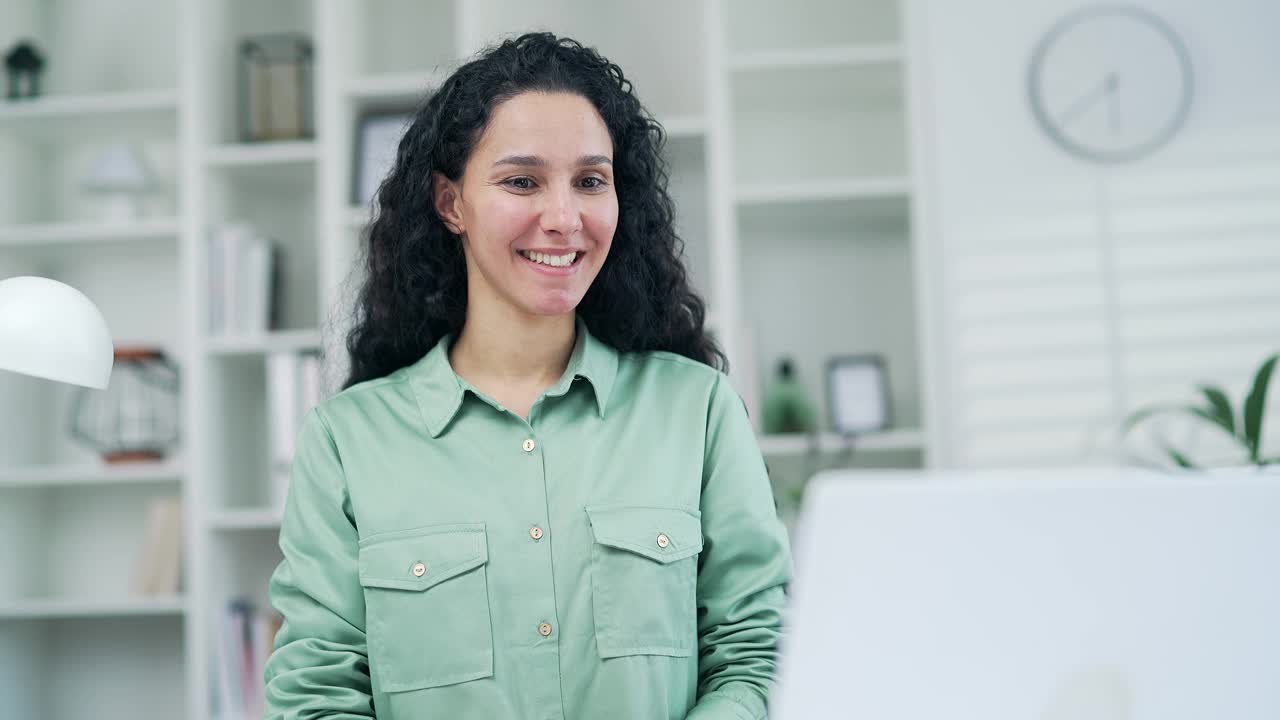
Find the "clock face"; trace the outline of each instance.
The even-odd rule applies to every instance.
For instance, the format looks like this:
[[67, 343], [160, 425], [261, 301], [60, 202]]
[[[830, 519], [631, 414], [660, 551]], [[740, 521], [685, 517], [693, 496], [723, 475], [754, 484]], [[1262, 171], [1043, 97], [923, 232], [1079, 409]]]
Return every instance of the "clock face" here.
[[1112, 163], [1133, 161], [1150, 153], [1171, 139], [1182, 125], [1189, 109], [1192, 91], [1192, 74], [1189, 54], [1180, 39], [1164, 21], [1149, 12], [1128, 6], [1091, 7], [1065, 17], [1046, 34], [1036, 49], [1029, 70], [1030, 103], [1037, 120], [1051, 138], [1069, 152], [1094, 161]]

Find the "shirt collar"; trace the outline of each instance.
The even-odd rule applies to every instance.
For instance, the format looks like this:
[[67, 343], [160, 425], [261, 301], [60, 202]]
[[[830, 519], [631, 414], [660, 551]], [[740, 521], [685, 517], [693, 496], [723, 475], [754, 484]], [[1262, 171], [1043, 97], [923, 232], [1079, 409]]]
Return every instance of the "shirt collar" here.
[[[408, 368], [409, 378], [425, 422], [433, 438], [440, 435], [458, 411], [466, 391], [479, 392], [472, 385], [455, 373], [449, 361], [449, 351], [456, 337], [455, 333], [448, 333], [441, 338], [423, 357]], [[575, 320], [576, 334], [575, 343], [566, 369], [557, 383], [545, 392], [546, 396], [557, 396], [565, 394], [576, 377], [586, 378], [592, 386], [598, 414], [603, 419], [617, 369], [618, 360], [617, 351], [591, 334], [580, 315]]]

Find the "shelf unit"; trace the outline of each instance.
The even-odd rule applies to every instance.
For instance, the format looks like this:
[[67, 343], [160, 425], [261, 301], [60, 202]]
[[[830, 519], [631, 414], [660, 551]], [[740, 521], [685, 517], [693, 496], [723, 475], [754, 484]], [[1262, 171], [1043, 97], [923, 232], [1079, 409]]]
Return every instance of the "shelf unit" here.
[[93, 249], [94, 243], [115, 244], [157, 240], [176, 240], [180, 231], [180, 222], [175, 218], [158, 218], [140, 221], [103, 223], [89, 221], [30, 223], [0, 227], [0, 246], [11, 248], [36, 248], [40, 246], [63, 244], [79, 244], [82, 249]]
[[76, 618], [114, 618], [136, 616], [146, 616], [181, 615], [185, 610], [185, 600], [180, 597], [150, 597], [112, 600], [72, 600], [62, 599], [54, 601], [47, 600], [15, 602], [0, 607], [0, 620]]
[[[186, 331], [190, 298], [182, 205], [178, 200], [178, 168], [184, 163], [179, 38], [180, 4], [150, 0], [40, 2], [26, 0], [0, 4], [0, 44], [7, 48], [20, 38], [33, 38], [48, 59], [39, 99], [0, 104], [0, 276], [34, 274], [66, 281], [93, 299], [106, 317], [116, 343], [156, 345], [185, 367], [192, 347]], [[154, 498], [186, 494], [193, 476], [185, 447], [176, 449], [165, 464], [146, 467], [105, 467], [94, 454], [68, 440], [63, 430], [74, 387], [5, 373], [0, 387], [0, 543], [0, 716], [32, 718], [170, 718], [187, 716], [189, 638], [195, 626], [187, 589], [172, 597], [134, 597], [127, 591], [143, 539], [147, 503]], [[104, 143], [117, 140], [137, 143], [161, 182], [145, 202], [144, 220], [103, 223], [101, 199], [80, 190], [80, 178]]]
[[919, 452], [923, 449], [925, 441], [923, 434], [916, 430], [892, 430], [854, 437], [847, 437], [832, 433], [819, 433], [811, 435], [802, 433], [769, 435], [760, 439], [761, 450], [767, 456], [799, 455], [812, 452], [867, 451]]
[[178, 484], [185, 475], [184, 466], [179, 462], [171, 460], [162, 463], [113, 466], [99, 463], [44, 465], [34, 465], [27, 467], [0, 467], [0, 488], [35, 488], [112, 486], [138, 484]]
[[[924, 466], [930, 463], [920, 364], [915, 261], [918, 245], [910, 218], [915, 187], [908, 154], [907, 61], [898, 0], [810, 0], [803, 10], [764, 0], [721, 0], [712, 11], [721, 17], [718, 41], [718, 117], [711, 123], [729, 137], [720, 192], [728, 194], [727, 229], [716, 264], [728, 268], [717, 300], [725, 321], [734, 328], [731, 361], [746, 368], [743, 374], [732, 374], [754, 417], [760, 417], [762, 400], [779, 360], [788, 358], [815, 400], [821, 431], [816, 441], [804, 436], [760, 437], [775, 483], [800, 483], [813, 471], [812, 454], [837, 462], [876, 466]], [[889, 370], [892, 428], [851, 442], [829, 433], [825, 371], [833, 355], [882, 354]]]
[[96, 136], [134, 137], [145, 136], [174, 127], [178, 105], [177, 93], [167, 90], [130, 90], [126, 89], [93, 93], [52, 95], [0, 106], [0, 127], [7, 133], [19, 133], [31, 140], [47, 141], [61, 139], [73, 127], [79, 135], [87, 132]]
[[209, 354], [217, 356], [248, 355], [262, 355], [276, 352], [314, 350], [320, 349], [321, 343], [321, 333], [317, 330], [303, 329], [305, 330], [275, 331], [255, 335], [219, 336], [208, 337], [205, 342], [205, 349]]
[[[322, 349], [328, 392], [341, 384], [346, 312], [360, 277], [353, 261], [371, 209], [351, 200], [355, 124], [367, 109], [412, 104], [440, 83], [454, 65], [501, 35], [541, 28], [582, 39], [622, 66], [644, 103], [667, 128], [671, 189], [693, 283], [707, 301], [709, 325], [730, 355], [731, 378], [758, 419], [763, 378], [781, 355], [792, 355], [824, 418], [822, 367], [829, 355], [878, 351], [888, 357], [896, 427], [856, 441], [853, 459], [836, 435], [760, 437], [773, 476], [782, 479], [810, 471], [815, 460], [874, 466], [927, 465], [931, 443], [920, 401], [911, 208], [916, 185], [907, 163], [903, 44], [896, 1], [806, 0], [802, 8], [761, 0], [664, 0], [640, 4], [497, 0], [59, 0], [20, 0], [0, 8], [0, 44], [33, 36], [52, 59], [39, 101], [0, 105], [0, 272], [52, 276], [82, 289], [103, 309], [116, 341], [161, 345], [182, 368], [184, 445], [160, 467], [105, 468], [61, 433], [71, 390], [55, 384], [0, 374], [0, 429], [10, 441], [0, 448], [0, 575], [17, 580], [0, 585], [0, 668], [0, 712], [0, 717], [216, 719], [210, 705], [215, 633], [226, 601], [239, 596], [267, 608], [267, 580], [280, 559], [269, 478], [266, 358], [273, 352]], [[239, 37], [268, 32], [305, 33], [315, 46], [314, 138], [266, 143], [241, 143], [236, 127], [235, 47]], [[284, 292], [280, 326], [253, 336], [211, 337], [205, 248], [211, 226], [249, 219], [282, 247]], [[164, 181], [140, 221], [109, 225], [76, 185], [91, 151], [114, 139], [137, 142]], [[124, 573], [138, 554], [147, 499], [175, 493], [185, 499], [184, 586], [175, 598], [128, 598]], [[128, 36], [128, 44], [84, 40]]]
[[206, 165], [210, 167], [237, 168], [246, 169], [290, 165], [305, 165], [316, 161], [318, 150], [314, 142], [306, 140], [266, 142], [254, 144], [240, 143], [229, 143], [210, 147], [205, 156]]

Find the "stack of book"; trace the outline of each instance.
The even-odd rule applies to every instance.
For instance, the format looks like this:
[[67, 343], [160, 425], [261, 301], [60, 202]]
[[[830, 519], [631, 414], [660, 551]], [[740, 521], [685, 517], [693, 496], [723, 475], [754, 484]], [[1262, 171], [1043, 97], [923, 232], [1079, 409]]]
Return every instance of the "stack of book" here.
[[321, 401], [322, 395], [321, 357], [317, 351], [292, 352], [287, 351], [268, 354], [267, 365], [270, 459], [270, 467], [273, 508], [283, 512], [295, 448], [295, 441], [307, 412]]
[[248, 223], [236, 222], [212, 228], [209, 241], [209, 318], [211, 335], [239, 335], [263, 333], [278, 326], [278, 300], [281, 290], [279, 249], [269, 238]]
[[265, 708], [265, 666], [274, 646], [276, 636], [282, 624], [282, 618], [272, 610], [258, 610], [247, 598], [236, 598], [229, 602], [222, 615], [214, 647], [216, 652], [214, 694], [215, 717], [225, 720], [247, 720], [263, 717]]

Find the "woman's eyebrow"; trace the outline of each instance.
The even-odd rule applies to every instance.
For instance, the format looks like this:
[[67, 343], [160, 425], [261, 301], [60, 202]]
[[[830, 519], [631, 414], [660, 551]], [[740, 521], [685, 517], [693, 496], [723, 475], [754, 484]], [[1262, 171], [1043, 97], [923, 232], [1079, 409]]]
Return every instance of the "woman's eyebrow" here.
[[533, 167], [546, 165], [546, 162], [541, 158], [536, 156], [522, 155], [512, 155], [500, 159], [494, 163], [494, 166], [505, 165], [512, 165]]
[[[541, 167], [547, 164], [545, 160], [539, 156], [523, 155], [510, 155], [502, 158], [495, 162], [493, 166], [512, 165], [528, 167]], [[578, 166], [611, 165], [611, 159], [604, 155], [584, 155], [578, 161]]]

